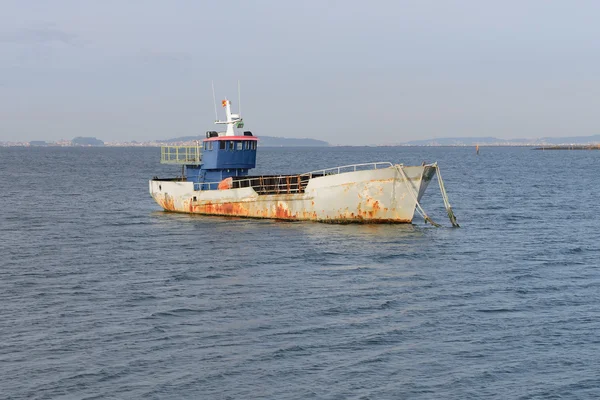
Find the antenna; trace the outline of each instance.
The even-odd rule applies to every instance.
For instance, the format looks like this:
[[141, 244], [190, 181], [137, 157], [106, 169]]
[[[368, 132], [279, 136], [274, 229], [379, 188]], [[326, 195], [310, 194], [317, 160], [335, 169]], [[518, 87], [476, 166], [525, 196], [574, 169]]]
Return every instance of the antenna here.
[[213, 99], [215, 114], [215, 121], [218, 121], [218, 117], [217, 110], [216, 101], [214, 85], [214, 81], [211, 81], [213, 95]]
[[240, 85], [240, 80], [238, 80], [238, 111], [240, 119], [242, 115], [241, 108], [241, 102]]

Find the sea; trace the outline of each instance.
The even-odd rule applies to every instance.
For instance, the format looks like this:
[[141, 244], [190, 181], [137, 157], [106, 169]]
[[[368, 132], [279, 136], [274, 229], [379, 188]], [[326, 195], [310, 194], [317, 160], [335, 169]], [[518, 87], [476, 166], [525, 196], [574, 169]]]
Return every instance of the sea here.
[[148, 194], [148, 180], [154, 176], [175, 177], [180, 169], [159, 164], [160, 148], [30, 148], [0, 148], [0, 399], [592, 399], [600, 397], [600, 151], [539, 151], [524, 147], [482, 147], [478, 156], [474, 147], [365, 147], [259, 148], [257, 173], [296, 173], [361, 162], [388, 161], [411, 165], [437, 161], [460, 228], [451, 228], [435, 179], [424, 196], [422, 208], [443, 227], [435, 228], [416, 215], [412, 225], [340, 225], [187, 215], [163, 212]]

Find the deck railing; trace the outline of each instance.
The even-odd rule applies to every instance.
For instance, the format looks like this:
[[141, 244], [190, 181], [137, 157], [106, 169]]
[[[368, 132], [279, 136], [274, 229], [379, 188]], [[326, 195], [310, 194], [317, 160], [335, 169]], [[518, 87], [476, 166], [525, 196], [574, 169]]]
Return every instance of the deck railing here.
[[369, 163], [355, 164], [342, 166], [326, 169], [308, 172], [300, 175], [307, 175], [312, 178], [318, 176], [332, 175], [349, 172], [354, 172], [359, 171], [379, 169], [393, 167], [393, 164], [389, 162], [377, 162], [373, 163]]
[[[393, 167], [393, 164], [389, 162], [377, 162], [375, 163], [368, 163], [348, 165], [309, 172], [296, 175], [263, 176], [253, 177], [232, 177], [231, 188], [234, 189], [248, 187], [252, 187], [258, 194], [284, 194], [303, 193], [306, 186], [310, 179], [326, 176], [335, 175], [343, 173], [379, 169], [383, 169]], [[194, 190], [217, 190], [220, 182], [203, 182], [201, 183], [194, 183]]]
[[164, 164], [193, 165], [197, 165], [201, 164], [201, 148], [199, 144], [195, 146], [161, 146], [161, 163]]

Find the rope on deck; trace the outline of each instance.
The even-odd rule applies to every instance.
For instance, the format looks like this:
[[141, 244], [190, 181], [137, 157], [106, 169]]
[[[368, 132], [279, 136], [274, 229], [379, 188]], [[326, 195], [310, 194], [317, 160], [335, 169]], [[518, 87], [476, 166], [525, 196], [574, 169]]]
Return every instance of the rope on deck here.
[[435, 167], [437, 171], [438, 182], [446, 210], [450, 221], [453, 227], [460, 227], [453, 212], [452, 208], [449, 202], [447, 193], [446, 192], [439, 167], [436, 162]]
[[436, 223], [427, 215], [421, 206], [418, 200], [417, 194], [415, 194], [415, 190], [405, 173], [402, 165], [395, 165], [396, 168], [402, 176], [406, 187], [409, 193], [415, 202], [418, 213], [423, 217], [425, 221], [436, 227], [440, 227], [441, 225]]

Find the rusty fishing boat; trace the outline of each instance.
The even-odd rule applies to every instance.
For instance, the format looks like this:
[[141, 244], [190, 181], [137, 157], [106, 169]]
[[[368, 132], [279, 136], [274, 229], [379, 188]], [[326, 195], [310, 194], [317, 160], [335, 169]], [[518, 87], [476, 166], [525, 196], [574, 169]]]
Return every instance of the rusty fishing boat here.
[[409, 166], [387, 162], [377, 162], [348, 165], [296, 174], [255, 176], [250, 174], [250, 170], [256, 167], [257, 139], [250, 131], [244, 131], [244, 122], [240, 114], [231, 113], [231, 101], [222, 100], [226, 115], [226, 121], [215, 120], [216, 124], [226, 125], [224, 132], [208, 131], [202, 142], [197, 141], [195, 146], [162, 146], [161, 151], [161, 163], [181, 166], [181, 177], [162, 179], [156, 177], [149, 181], [149, 191], [156, 202], [166, 211], [207, 215], [278, 219], [283, 220], [306, 220], [334, 223], [411, 223], [416, 211], [423, 216], [426, 222], [436, 225], [425, 213], [419, 202], [436, 172], [447, 212], [453, 225], [458, 226], [447, 198], [437, 163]]

